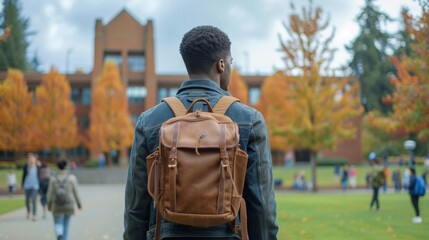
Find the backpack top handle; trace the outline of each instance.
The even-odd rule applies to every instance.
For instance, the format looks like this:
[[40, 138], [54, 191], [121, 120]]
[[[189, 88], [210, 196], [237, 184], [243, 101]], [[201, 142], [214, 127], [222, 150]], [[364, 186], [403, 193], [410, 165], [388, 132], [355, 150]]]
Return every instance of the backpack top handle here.
[[207, 99], [203, 98], [197, 98], [199, 99], [195, 99], [189, 107], [187, 111], [186, 110], [186, 114], [191, 113], [194, 105], [198, 102], [202, 101], [205, 102], [208, 106], [208, 111], [212, 113], [213, 113], [213, 110], [210, 104]]

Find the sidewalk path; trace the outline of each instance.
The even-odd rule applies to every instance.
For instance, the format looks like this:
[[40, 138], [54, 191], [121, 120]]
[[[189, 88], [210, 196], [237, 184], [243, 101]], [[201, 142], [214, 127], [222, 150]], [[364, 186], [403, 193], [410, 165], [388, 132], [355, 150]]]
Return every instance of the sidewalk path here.
[[[70, 240], [117, 240], [122, 239], [123, 227], [124, 189], [124, 185], [80, 185], [79, 190], [83, 207], [81, 212], [77, 210], [71, 221], [69, 237]], [[51, 240], [55, 239], [53, 227], [53, 218], [51, 214], [48, 214], [46, 219], [42, 219], [42, 209], [39, 201], [37, 208], [38, 214], [36, 223], [26, 219], [26, 210], [23, 208], [17, 210], [0, 216], [0, 240], [25, 240], [29, 239], [44, 240]]]

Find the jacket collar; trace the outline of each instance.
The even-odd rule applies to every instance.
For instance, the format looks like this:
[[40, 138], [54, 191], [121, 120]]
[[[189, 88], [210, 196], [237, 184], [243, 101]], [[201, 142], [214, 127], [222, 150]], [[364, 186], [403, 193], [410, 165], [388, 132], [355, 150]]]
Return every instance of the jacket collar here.
[[220, 88], [220, 86], [211, 80], [207, 79], [189, 79], [182, 83], [181, 87], [180, 88], [177, 93], [177, 94], [184, 93], [196, 90], [205, 90], [214, 91], [222, 95], [232, 96], [231, 95], [231, 94], [224, 90]]

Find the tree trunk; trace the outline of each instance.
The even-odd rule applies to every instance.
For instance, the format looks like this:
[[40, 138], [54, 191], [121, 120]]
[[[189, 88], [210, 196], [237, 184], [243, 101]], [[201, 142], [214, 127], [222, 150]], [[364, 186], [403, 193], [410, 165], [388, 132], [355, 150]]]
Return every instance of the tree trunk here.
[[318, 191], [317, 180], [317, 152], [315, 152], [311, 151], [311, 161], [312, 175], [312, 179], [311, 179], [313, 187], [312, 190], [313, 192], [317, 192]]

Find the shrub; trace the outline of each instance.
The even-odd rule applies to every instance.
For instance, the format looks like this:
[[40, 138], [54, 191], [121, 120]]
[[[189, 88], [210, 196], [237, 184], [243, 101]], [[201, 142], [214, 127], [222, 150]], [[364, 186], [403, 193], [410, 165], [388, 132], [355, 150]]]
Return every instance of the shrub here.
[[6, 169], [6, 170], [11, 168], [15, 169], [15, 164], [12, 162], [0, 162], [0, 170], [5, 169]]
[[98, 160], [97, 160], [92, 159], [88, 160], [84, 162], [84, 166], [87, 168], [97, 168], [98, 166]]
[[348, 164], [349, 160], [343, 157], [323, 157], [318, 159], [317, 160], [317, 166], [335, 166], [336, 164], [343, 165]]

